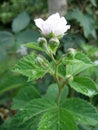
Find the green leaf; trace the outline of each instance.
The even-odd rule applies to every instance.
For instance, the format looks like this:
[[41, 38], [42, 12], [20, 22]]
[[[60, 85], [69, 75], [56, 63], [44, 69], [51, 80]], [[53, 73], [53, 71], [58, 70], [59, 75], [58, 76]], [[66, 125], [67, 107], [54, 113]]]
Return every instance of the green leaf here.
[[30, 101], [35, 98], [40, 98], [40, 94], [37, 89], [33, 86], [27, 86], [23, 88], [22, 88], [17, 95], [13, 100], [12, 109], [19, 109], [17, 110], [21, 109], [20, 110]]
[[63, 105], [64, 108], [66, 109], [73, 115], [74, 119], [80, 123], [92, 126], [96, 125], [98, 122], [98, 112], [96, 110], [91, 104], [84, 100], [80, 99], [72, 98], [74, 99], [66, 99], [64, 104]]
[[25, 30], [27, 31], [23, 31], [17, 34], [16, 37], [17, 43], [22, 44], [32, 42], [36, 42], [40, 36], [40, 35], [37, 31], [31, 30]]
[[[3, 64], [8, 55], [7, 54], [6, 50], [5, 49], [1, 44], [0, 47], [0, 68], [3, 67]], [[4, 70], [0, 70], [0, 72], [2, 71]], [[2, 62], [1, 63], [1, 61], [2, 61]]]
[[27, 27], [30, 21], [30, 16], [27, 14], [29, 13], [23, 12], [21, 13], [13, 20], [12, 24], [12, 28], [13, 32], [17, 33], [18, 32], [22, 30]]
[[80, 124], [79, 123], [78, 130], [93, 130], [95, 129], [91, 129], [93, 128], [89, 126], [82, 124], [84, 125]]
[[19, 113], [14, 116], [11, 122], [11, 124], [9, 130], [14, 130], [12, 129], [17, 130], [19, 129], [24, 130], [37, 130], [37, 125], [40, 120], [41, 115], [44, 115], [42, 114], [48, 111], [53, 110], [58, 106], [54, 103], [55, 102], [42, 98], [44, 99], [36, 99], [29, 102], [26, 106], [26, 107], [23, 108]]
[[0, 130], [9, 130], [9, 127], [11, 122], [11, 118], [7, 118], [4, 122], [4, 123], [0, 125]]
[[59, 76], [65, 79], [66, 74], [66, 70], [64, 65], [60, 65], [58, 68], [58, 72]]
[[93, 130], [98, 130], [98, 123], [97, 126], [95, 126]]
[[72, 74], [74, 76], [87, 69], [95, 65], [91, 64], [84, 63], [83, 61], [82, 61], [74, 59], [75, 60], [71, 60], [65, 61], [67, 65], [66, 66], [66, 74], [69, 75], [67, 74]]
[[[49, 72], [50, 74], [50, 70], [49, 63], [46, 59], [44, 62], [42, 66], [41, 63], [37, 63], [36, 60], [37, 62], [37, 56], [38, 58], [37, 54], [35, 54], [34, 52], [30, 54], [31, 55], [26, 56], [22, 59], [21, 59], [17, 65], [15, 66], [13, 70], [16, 72], [20, 73], [28, 77], [28, 80], [36, 80], [43, 77], [45, 74]], [[46, 64], [45, 62], [46, 60], [47, 62]], [[47, 65], [47, 66], [44, 65], [48, 64]], [[42, 57], [44, 58], [43, 55]]]
[[81, 48], [82, 48], [84, 52], [86, 52], [89, 57], [96, 57], [97, 58], [98, 47], [91, 45], [85, 44], [81, 44]]
[[[56, 103], [57, 101], [59, 91], [58, 86], [55, 82], [54, 84], [51, 84], [48, 88], [47, 92], [45, 96], [47, 98], [55, 101]], [[68, 88], [69, 87], [65, 86], [62, 92], [61, 97], [61, 102], [65, 101], [64, 100], [68, 95]]]
[[83, 29], [85, 37], [89, 37], [87, 36], [92, 35], [95, 39], [96, 37], [95, 25], [94, 27], [95, 23], [94, 19], [92, 15], [82, 13], [82, 11], [77, 8], [78, 9], [75, 9], [71, 12], [70, 12], [67, 14], [69, 18], [70, 19], [74, 19], [78, 22], [79, 22], [81, 27], [83, 27]]
[[[81, 20], [83, 21], [79, 24], [83, 27], [85, 37], [87, 37], [91, 34], [96, 40], [97, 35], [96, 37], [95, 24], [95, 22], [93, 16], [92, 16], [88, 14], [86, 14], [86, 16], [85, 14], [83, 18], [84, 20], [85, 21]], [[86, 24], [87, 23], [89, 24]]]
[[78, 60], [80, 60], [84, 62], [85, 63], [90, 64], [94, 63], [88, 58], [90, 57], [87, 57], [84, 53], [80, 52], [76, 52], [76, 54], [74, 58]]
[[39, 51], [45, 52], [45, 50], [38, 45], [38, 43], [31, 42], [33, 43], [29, 43], [25, 44], [26, 47], [35, 49]]
[[60, 109], [59, 113], [57, 109], [55, 110], [53, 110], [45, 113], [42, 117], [40, 121], [38, 126], [38, 130], [77, 130], [76, 124], [75, 123], [72, 117], [69, 112], [64, 109]]
[[98, 92], [98, 90], [94, 82], [94, 81], [91, 80], [91, 79], [84, 77], [75, 77], [73, 82], [71, 82], [69, 83], [72, 88], [76, 90], [76, 91], [81, 93], [87, 96], [91, 97], [97, 94]]
[[64, 130], [64, 129], [71, 130], [77, 130], [77, 128], [74, 120], [71, 114], [66, 110], [62, 108], [59, 109], [59, 111], [57, 105], [54, 101], [46, 99], [47, 98], [42, 98], [44, 99], [38, 99], [31, 101], [17, 114], [13, 118], [11, 122], [9, 130], [14, 130], [12, 129], [17, 130], [19, 129], [24, 130], [42, 130], [40, 129], [44, 130], [48, 130], [50, 129], [57, 130], [57, 129]]
[[79, 35], [79, 32], [78, 34], [68, 33], [69, 34], [65, 35], [64, 36], [61, 40], [61, 42], [63, 46], [64, 51], [65, 53], [67, 49], [70, 48], [76, 48], [80, 46], [81, 44], [85, 43], [85, 39]]
[[92, 5], [96, 7], [97, 5], [96, 0], [91, 0], [89, 1], [93, 4]]
[[13, 34], [9, 32], [5, 31], [0, 31], [0, 44], [5, 45], [6, 45], [7, 48], [9, 45], [13, 45], [15, 43], [15, 39]]
[[27, 86], [27, 82], [26, 82], [25, 78], [21, 77], [23, 76], [15, 75], [13, 74], [9, 72], [10, 73], [6, 73], [0, 80], [1, 84], [0, 82], [0, 94], [4, 94], [3, 93], [16, 88], [20, 88], [24, 86]]
[[70, 74], [74, 76], [85, 70], [91, 68], [89, 67], [94, 67], [95, 66], [91, 60], [84, 54], [81, 52], [75, 52], [75, 53], [74, 57], [70, 55], [69, 55], [66, 57], [64, 57], [62, 62], [65, 66], [66, 64], [66, 73], [67, 75]]

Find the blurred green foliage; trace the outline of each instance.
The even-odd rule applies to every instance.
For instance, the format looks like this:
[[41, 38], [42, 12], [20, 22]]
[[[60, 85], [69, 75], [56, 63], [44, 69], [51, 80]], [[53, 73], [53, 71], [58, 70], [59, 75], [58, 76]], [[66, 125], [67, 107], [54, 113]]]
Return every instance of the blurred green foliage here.
[[[44, 18], [47, 16], [48, 10], [47, 0], [18, 0], [20, 1], [14, 0], [1, 0], [0, 3], [0, 57], [0, 105], [10, 106], [8, 102], [13, 100], [13, 104], [12, 108], [19, 108], [21, 104], [25, 103], [24, 99], [25, 100], [27, 101], [31, 98], [36, 98], [40, 97], [39, 91], [37, 88], [35, 91], [35, 86], [40, 89], [41, 93], [44, 93], [47, 88], [48, 83], [52, 83], [52, 78], [47, 75], [45, 79], [43, 80], [45, 81], [44, 86], [42, 80], [37, 82], [38, 83], [33, 82], [29, 83], [30, 82], [26, 82], [26, 78], [17, 74], [13, 74], [12, 69], [13, 67], [21, 57], [23, 57], [21, 51], [18, 51], [22, 45], [28, 42], [36, 42], [38, 37], [40, 36], [40, 33], [37, 31], [33, 21], [35, 17], [39, 16]], [[61, 41], [62, 41], [62, 43], [59, 50], [58, 51], [58, 57], [60, 57], [64, 51], [65, 52], [70, 47], [74, 48], [79, 49], [88, 55], [92, 60], [93, 61], [98, 60], [98, 0], [87, 0], [83, 1], [79, 0], [73, 1], [75, 0], [67, 0], [68, 4], [68, 8], [67, 15], [65, 16], [68, 21], [68, 24], [72, 25], [71, 26], [71, 30], [64, 37]], [[90, 69], [84, 72], [83, 73], [83, 74], [91, 76], [98, 85], [98, 67], [95, 67], [95, 69]], [[93, 130], [93, 129], [89, 127], [79, 125], [79, 130]], [[95, 98], [94, 96], [93, 102], [97, 107], [98, 105], [98, 99], [97, 95]], [[81, 97], [83, 96], [79, 95], [73, 92], [70, 93], [74, 93], [72, 95]], [[34, 96], [28, 97], [32, 94], [30, 93], [33, 92]], [[27, 94], [25, 98], [25, 91], [26, 91], [28, 95]], [[28, 54], [30, 50], [28, 48], [27, 52]], [[27, 90], [27, 85], [28, 87], [31, 91]], [[45, 88], [45, 90], [43, 86], [47, 87]], [[83, 98], [87, 99], [88, 98], [84, 97]], [[96, 128], [94, 130], [97, 130], [97, 126]]]
[[[32, 17], [34, 17], [37, 13], [38, 15], [41, 11], [42, 13], [46, 12], [47, 8], [47, 1], [45, 0], [27, 0], [29, 1], [23, 0], [18, 0], [20, 1], [14, 0], [8, 0], [4, 1], [6, 0], [1, 0], [2, 2], [0, 4], [0, 18], [2, 23], [5, 24], [10, 23], [13, 19], [14, 18], [20, 13], [25, 11], [30, 14], [31, 14]], [[36, 14], [35, 13], [36, 11]]]
[[[78, 42], [79, 45], [81, 42], [81, 38], [82, 40], [83, 38], [85, 43], [89, 43], [94, 45], [95, 43], [95, 46], [98, 42], [98, 36], [97, 38], [98, 32], [98, 9], [97, 11], [98, 5], [98, 1], [96, 0], [88, 0], [82, 1], [78, 0], [74, 1], [75, 0], [68, 0], [68, 11], [66, 17], [69, 22], [70, 22], [71, 26], [71, 31], [73, 35], [77, 36], [77, 41], [79, 38], [80, 42], [79, 44], [79, 41]], [[74, 43], [75, 40], [75, 45], [76, 44], [76, 40], [75, 39], [74, 41], [75, 37], [73, 40]], [[83, 44], [83, 40], [82, 41]]]
[[[3, 104], [7, 105], [5, 103], [14, 96], [15, 96], [18, 91], [16, 91], [18, 89], [24, 86], [28, 86], [29, 84], [30, 83], [26, 83], [26, 79], [23, 77], [19, 75], [13, 74], [12, 69], [13, 67], [19, 59], [20, 58], [22, 57], [24, 53], [28, 53], [29, 51], [30, 50], [25, 50], [21, 45], [26, 43], [29, 42], [36, 41], [37, 39], [40, 35], [37, 31], [32, 29], [34, 26], [33, 21], [33, 17], [34, 17], [41, 12], [40, 11], [44, 12], [46, 9], [47, 11], [47, 4], [42, 4], [44, 3], [40, 0], [33, 0], [26, 1], [24, 0], [20, 1], [12, 0], [8, 1], [4, 1], [2, 0], [2, 2], [0, 4], [0, 96], [0, 104]], [[23, 53], [21, 53], [21, 49], [22, 49], [23, 49]], [[8, 94], [10, 90], [11, 90], [10, 94]], [[13, 89], [15, 89], [15, 93], [13, 90]], [[35, 12], [36, 10], [36, 14]], [[43, 7], [43, 10], [42, 9]], [[5, 96], [6, 95], [8, 96]]]

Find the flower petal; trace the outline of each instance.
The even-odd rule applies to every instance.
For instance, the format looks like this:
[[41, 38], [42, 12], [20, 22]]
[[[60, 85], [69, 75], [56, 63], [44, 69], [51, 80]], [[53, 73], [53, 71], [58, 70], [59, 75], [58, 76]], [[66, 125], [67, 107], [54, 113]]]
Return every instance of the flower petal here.
[[67, 23], [66, 19], [63, 17], [61, 17], [60, 22], [64, 25], [68, 24]]
[[55, 35], [53, 36], [59, 37], [57, 36], [62, 35], [63, 36], [66, 31], [70, 28], [70, 25], [66, 25], [67, 23], [66, 19], [64, 17], [60, 17], [59, 13], [56, 13], [48, 17], [48, 19], [46, 20], [45, 21], [40, 18], [35, 20], [34, 20], [36, 25], [38, 26], [36, 27], [39, 27], [44, 35], [48, 35], [52, 33], [53, 34]]
[[66, 25], [67, 23], [66, 19], [63, 17], [62, 16], [60, 23], [59, 21], [58, 25], [60, 28], [62, 33], [65, 33], [69, 28], [70, 30], [70, 25]]
[[44, 20], [40, 18], [34, 20], [37, 27], [41, 29], [42, 32], [43, 30], [42, 25], [44, 24]]
[[59, 13], [56, 13], [52, 15], [48, 17], [49, 18], [45, 21], [54, 21], [55, 23], [55, 20], [60, 20], [60, 16]]
[[44, 22], [44, 24], [42, 26], [43, 31], [41, 32], [45, 35], [47, 35], [51, 33], [51, 24], [50, 23]]
[[52, 31], [56, 36], [60, 35], [64, 35], [64, 34], [70, 27], [70, 25], [66, 25], [67, 23], [66, 19], [63, 17], [59, 20], [61, 21], [57, 21], [59, 22], [52, 28]]

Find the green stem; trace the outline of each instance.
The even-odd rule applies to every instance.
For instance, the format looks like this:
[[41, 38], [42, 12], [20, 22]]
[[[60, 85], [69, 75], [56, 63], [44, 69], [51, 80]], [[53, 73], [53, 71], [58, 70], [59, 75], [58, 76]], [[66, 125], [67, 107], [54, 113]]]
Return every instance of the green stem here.
[[54, 77], [58, 85], [58, 89], [59, 89], [57, 102], [58, 106], [58, 109], [60, 109], [60, 102], [62, 91], [66, 83], [66, 81], [62, 81], [64, 82], [61, 84], [58, 77], [58, 68], [61, 63], [60, 61], [57, 63], [52, 53], [50, 53], [50, 56], [52, 60], [53, 61], [55, 66], [55, 70]]
[[59, 89], [58, 97], [57, 101], [58, 109], [60, 108], [60, 102], [62, 90], [58, 85]]
[[55, 64], [55, 74], [54, 75], [55, 79], [59, 85], [58, 73], [58, 65]]
[[50, 56], [53, 62], [56, 64], [56, 61], [52, 53], [50, 51]]
[[59, 63], [58, 65], [52, 53], [50, 53], [50, 56], [52, 60], [53, 61], [55, 66], [55, 70], [54, 77], [58, 84], [59, 81], [58, 80], [58, 69]]
[[59, 88], [58, 101], [58, 106], [60, 106], [60, 102], [62, 91], [65, 85], [66, 85], [66, 81], [67, 80], [63, 81], [62, 85], [58, 86]]

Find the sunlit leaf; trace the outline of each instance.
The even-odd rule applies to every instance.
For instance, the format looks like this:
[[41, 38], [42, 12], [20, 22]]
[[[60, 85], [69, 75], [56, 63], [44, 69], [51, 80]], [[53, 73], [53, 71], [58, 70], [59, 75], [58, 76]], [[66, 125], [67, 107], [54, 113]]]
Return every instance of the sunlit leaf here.
[[43, 115], [40, 122], [38, 126], [38, 130], [77, 130], [77, 127], [72, 117], [69, 112], [64, 109], [60, 109], [59, 112], [56, 108], [56, 110], [53, 110], [48, 112]]
[[74, 75], [78, 74], [83, 71], [95, 65], [91, 64], [87, 64], [79, 60], [74, 60], [76, 59], [72, 60], [66, 61], [66, 65], [67, 63], [66, 68], [66, 74], [70, 74]]
[[85, 77], [76, 77], [73, 79], [75, 80], [69, 83], [72, 88], [76, 90], [76, 91], [81, 93], [87, 96], [91, 97], [97, 94], [98, 92], [98, 90], [95, 83], [93, 83], [95, 82], [90, 79]]
[[80, 99], [72, 98], [74, 99], [66, 99], [64, 105], [63, 103], [63, 107], [65, 107], [68, 111], [72, 113], [74, 117], [74, 119], [80, 123], [83, 123], [84, 124], [93, 126], [97, 124], [98, 122], [98, 112], [96, 110], [91, 104], [84, 100]]
[[37, 44], [39, 43], [32, 42], [30, 43], [25, 44], [26, 47], [35, 49], [39, 51], [45, 52], [46, 51]]
[[40, 120], [40, 117], [46, 112], [52, 110], [53, 110], [58, 106], [52, 101], [50, 101], [46, 99], [36, 99], [34, 100], [29, 102], [26, 106], [26, 107], [21, 110], [22, 111], [17, 114], [16, 115], [13, 119], [12, 121], [9, 129], [11, 130], [15, 129], [14, 130], [22, 129], [20, 130], [37, 130], [37, 125]]
[[46, 73], [50, 73], [51, 71], [48, 60], [47, 60], [42, 56], [39, 58], [44, 58], [40, 60], [42, 61], [38, 61], [38, 57], [40, 57], [35, 53], [34, 52], [30, 54], [31, 55], [26, 56], [18, 62], [18, 65], [17, 63], [13, 70], [16, 72], [17, 72], [28, 77], [28, 80], [36, 80], [43, 77]]

